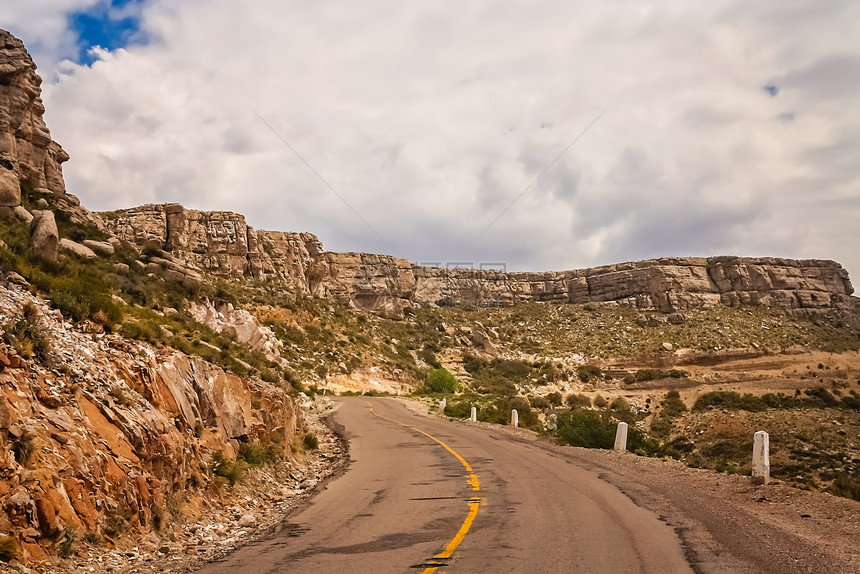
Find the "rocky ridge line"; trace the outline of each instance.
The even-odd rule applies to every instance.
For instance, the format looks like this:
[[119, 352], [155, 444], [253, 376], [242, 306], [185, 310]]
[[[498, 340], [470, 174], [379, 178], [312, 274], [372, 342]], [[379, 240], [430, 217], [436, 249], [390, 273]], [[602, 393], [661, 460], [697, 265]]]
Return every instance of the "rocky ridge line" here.
[[332, 299], [386, 316], [399, 317], [413, 302], [444, 305], [506, 306], [522, 302], [543, 301], [562, 303], [613, 302], [669, 313], [721, 303], [726, 305], [761, 304], [790, 309], [850, 309], [853, 290], [847, 272], [835, 261], [723, 256], [706, 258], [692, 257], [664, 258], [559, 272], [505, 272], [497, 270], [453, 269], [420, 266], [392, 256], [363, 253], [325, 253], [318, 238], [309, 233], [258, 231], [247, 225], [244, 216], [229, 212], [187, 210], [175, 204], [148, 204], [137, 208], [99, 214], [111, 232], [143, 249], [147, 244], [169, 252], [173, 257], [216, 275], [270, 280], [306, 294]]

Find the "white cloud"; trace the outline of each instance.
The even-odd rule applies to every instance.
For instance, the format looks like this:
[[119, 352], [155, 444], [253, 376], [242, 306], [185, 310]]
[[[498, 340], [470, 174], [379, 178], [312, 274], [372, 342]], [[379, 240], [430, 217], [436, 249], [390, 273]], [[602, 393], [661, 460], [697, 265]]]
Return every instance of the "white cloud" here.
[[[141, 25], [151, 42], [104, 55], [91, 69], [67, 64], [58, 80], [45, 88], [50, 127], [73, 158], [66, 166], [68, 188], [93, 209], [110, 209], [148, 202], [179, 201], [193, 208], [239, 210], [258, 228], [315, 231], [329, 249], [390, 252], [417, 261], [504, 261], [513, 269], [558, 269], [663, 255], [743, 254], [833, 258], [860, 272], [856, 225], [860, 201], [860, 101], [858, 97], [860, 17], [856, 3], [761, 2], [676, 3], [504, 2], [477, 0], [459, 4], [436, 2], [255, 2], [238, 8], [229, 0], [178, 3], [160, 0], [145, 5]], [[607, 112], [539, 182], [473, 244], [474, 240], [562, 149], [605, 108]], [[386, 241], [382, 243], [255, 115], [260, 113]], [[761, 88], [771, 83], [781, 90], [772, 98]]]
[[74, 12], [83, 11], [96, 4], [100, 0], [28, 0], [26, 1], [6, 2], [0, 12], [0, 28], [7, 29], [25, 42], [28, 50], [33, 56], [42, 72], [54, 70], [57, 64], [65, 58], [73, 57], [77, 52], [77, 38], [68, 28], [67, 14]]

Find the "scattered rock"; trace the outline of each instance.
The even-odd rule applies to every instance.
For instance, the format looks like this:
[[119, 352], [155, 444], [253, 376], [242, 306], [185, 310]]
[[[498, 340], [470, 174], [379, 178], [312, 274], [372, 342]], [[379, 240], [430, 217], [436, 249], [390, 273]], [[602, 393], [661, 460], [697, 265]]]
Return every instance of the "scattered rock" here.
[[663, 342], [662, 344], [662, 348], [667, 351], [672, 351], [674, 350], [674, 346], [672, 343], [668, 342]]
[[250, 514], [243, 514], [238, 521], [238, 526], [244, 528], [253, 527], [256, 523], [256, 519], [254, 515]]

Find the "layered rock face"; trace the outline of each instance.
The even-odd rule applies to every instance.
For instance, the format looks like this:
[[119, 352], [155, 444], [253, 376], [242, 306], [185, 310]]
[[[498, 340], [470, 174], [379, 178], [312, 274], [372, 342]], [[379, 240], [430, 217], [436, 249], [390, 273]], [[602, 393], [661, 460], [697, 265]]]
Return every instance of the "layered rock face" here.
[[249, 276], [259, 279], [274, 279], [288, 287], [307, 292], [312, 292], [314, 273], [325, 272], [314, 268], [320, 262], [316, 259], [322, 251], [321, 242], [311, 233], [297, 233], [258, 231], [248, 226], [243, 215], [222, 211], [205, 212], [185, 209], [180, 204], [149, 204], [137, 208], [100, 214], [109, 230], [118, 237], [142, 248], [148, 245], [170, 252], [190, 265], [215, 274], [231, 277]]
[[[51, 337], [51, 370], [34, 360], [23, 360], [0, 342], [0, 454], [0, 530], [18, 540], [22, 559], [39, 560], [52, 553], [66, 531], [101, 533], [110, 537], [119, 526], [142, 534], [153, 527], [169, 496], [186, 497], [192, 489], [204, 497], [212, 495], [202, 484], [209, 480], [203, 469], [217, 450], [230, 460], [239, 440], [290, 441], [304, 425], [298, 405], [281, 389], [254, 378], [240, 378], [198, 358], [112, 336], [95, 338], [74, 330], [43, 302], [34, 301], [24, 287], [0, 285], [0, 320], [5, 324], [21, 316], [23, 306], [35, 306], [41, 330]], [[218, 499], [206, 500], [217, 507]]]
[[419, 266], [392, 256], [361, 253], [325, 253], [319, 240], [313, 234], [260, 231], [248, 227], [243, 216], [228, 212], [206, 212], [185, 210], [177, 204], [165, 204], [103, 214], [108, 227], [121, 238], [141, 246], [151, 242], [171, 252], [174, 257], [218, 275], [272, 280], [300, 292], [330, 299], [390, 317], [399, 317], [413, 302], [444, 305], [506, 306], [520, 302], [543, 301], [562, 303], [617, 302], [640, 308], [671, 312], [721, 303], [728, 305], [763, 304], [790, 309], [849, 308], [853, 289], [846, 271], [834, 261], [731, 257], [693, 258], [665, 258], [560, 272], [510, 273], [494, 270], [446, 269]]
[[667, 258], [617, 264], [573, 271], [532, 273], [505, 273], [489, 270], [437, 269], [416, 268], [417, 286], [416, 300], [434, 301], [438, 304], [465, 304], [489, 306], [503, 306], [522, 301], [547, 301], [563, 303], [619, 302], [640, 308], [671, 312], [721, 303], [731, 306], [743, 304], [766, 304], [788, 309], [848, 307], [853, 289], [846, 271], [837, 262], [821, 260], [795, 260], [771, 258], [714, 257], [710, 258]]
[[62, 147], [51, 139], [50, 133], [43, 119], [45, 109], [41, 99], [41, 79], [35, 72], [36, 66], [21, 41], [4, 30], [0, 30], [0, 207], [13, 208], [20, 204], [20, 182], [24, 182], [35, 189], [61, 195], [65, 193], [61, 164], [70, 158]]

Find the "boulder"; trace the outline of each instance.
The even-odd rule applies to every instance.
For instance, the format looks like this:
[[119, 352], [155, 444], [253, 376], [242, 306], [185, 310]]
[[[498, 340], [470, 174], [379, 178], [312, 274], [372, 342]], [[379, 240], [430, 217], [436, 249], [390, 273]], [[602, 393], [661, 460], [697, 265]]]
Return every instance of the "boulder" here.
[[30, 229], [29, 247], [35, 254], [51, 261], [56, 261], [58, 256], [59, 239], [59, 235], [53, 211], [34, 211]]
[[20, 185], [18, 178], [12, 170], [0, 166], [0, 206], [12, 207], [13, 208], [19, 206], [21, 202]]
[[93, 250], [81, 244], [66, 238], [64, 238], [59, 241], [59, 247], [74, 254], [75, 255], [89, 259], [96, 258], [97, 256]]
[[15, 207], [13, 211], [14, 214], [18, 219], [27, 224], [31, 223], [33, 219], [33, 215], [25, 208], [20, 205]]
[[82, 245], [86, 246], [96, 253], [107, 256], [112, 256], [115, 252], [115, 248], [111, 243], [87, 239], [82, 241]]

